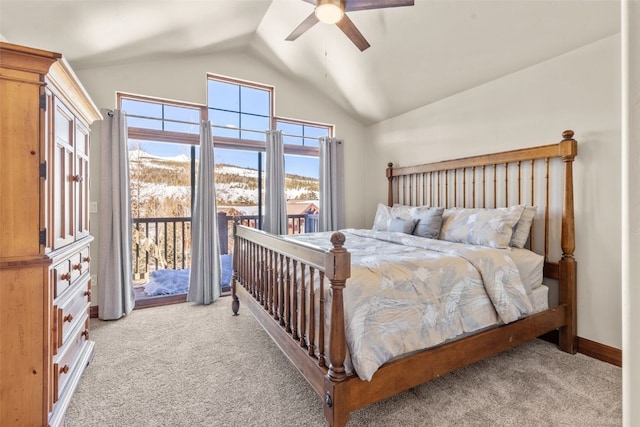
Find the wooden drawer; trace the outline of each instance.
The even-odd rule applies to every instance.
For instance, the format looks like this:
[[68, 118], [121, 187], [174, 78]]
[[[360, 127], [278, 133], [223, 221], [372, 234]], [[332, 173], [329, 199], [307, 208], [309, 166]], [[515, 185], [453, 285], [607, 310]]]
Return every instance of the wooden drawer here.
[[89, 342], [89, 318], [86, 312], [84, 316], [75, 326], [70, 337], [61, 350], [60, 354], [54, 358], [53, 373], [53, 402], [57, 402], [60, 397], [64, 392], [65, 386], [70, 379], [78, 376], [77, 370], [82, 370], [85, 368], [79, 362]]
[[70, 257], [71, 269], [71, 279], [72, 283], [89, 270], [90, 257], [89, 255], [90, 249], [87, 245], [86, 247], [82, 248], [78, 253]]
[[78, 322], [82, 321], [83, 317], [87, 314], [91, 299], [91, 293], [89, 275], [84, 275], [82, 280], [78, 281], [70, 288], [66, 291], [61, 299], [57, 300], [54, 306], [54, 320], [55, 330], [54, 337], [53, 354], [57, 354], [59, 348], [64, 346], [68, 340], [71, 333], [75, 328]]
[[62, 294], [65, 290], [69, 288], [71, 284], [71, 263], [70, 259], [65, 259], [65, 260], [56, 265], [53, 269], [54, 291], [54, 298], [55, 298]]
[[90, 248], [88, 245], [83, 247], [57, 264], [53, 269], [54, 293], [54, 298], [58, 298], [80, 278], [89, 271], [90, 259]]

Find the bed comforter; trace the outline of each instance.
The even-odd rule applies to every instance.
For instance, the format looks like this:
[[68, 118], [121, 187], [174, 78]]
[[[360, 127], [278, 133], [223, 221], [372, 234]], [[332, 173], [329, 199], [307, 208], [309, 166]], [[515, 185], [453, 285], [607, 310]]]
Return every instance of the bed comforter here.
[[[518, 269], [505, 250], [434, 240], [400, 233], [365, 230], [348, 229], [342, 231], [346, 237], [345, 246], [351, 254], [351, 275], [344, 290], [345, 328], [348, 351], [345, 367], [349, 373], [355, 372], [362, 380], [370, 380], [377, 369], [385, 363], [404, 354], [434, 346], [463, 335], [501, 323], [509, 323], [531, 313], [533, 309], [520, 278]], [[329, 249], [331, 232], [294, 235], [288, 238]], [[326, 310], [330, 313], [331, 289], [327, 286], [325, 290], [327, 303]]]

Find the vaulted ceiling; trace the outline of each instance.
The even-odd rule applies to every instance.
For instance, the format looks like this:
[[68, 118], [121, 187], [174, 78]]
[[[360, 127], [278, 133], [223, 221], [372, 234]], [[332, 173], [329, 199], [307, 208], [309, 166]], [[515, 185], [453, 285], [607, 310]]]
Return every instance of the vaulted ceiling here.
[[415, 0], [415, 6], [350, 12], [349, 16], [372, 46], [361, 53], [335, 25], [317, 24], [293, 42], [284, 40], [314, 9], [313, 3], [298, 0], [0, 0], [0, 34], [9, 42], [62, 52], [76, 70], [153, 59], [200, 55], [226, 51], [246, 51], [321, 90], [363, 124], [375, 123], [479, 85], [620, 32], [620, 4], [615, 0]]

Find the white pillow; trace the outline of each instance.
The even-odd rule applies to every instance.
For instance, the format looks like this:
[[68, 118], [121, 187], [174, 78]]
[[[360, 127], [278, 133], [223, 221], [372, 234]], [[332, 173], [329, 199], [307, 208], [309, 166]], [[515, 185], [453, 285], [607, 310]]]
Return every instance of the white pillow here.
[[507, 208], [455, 208], [445, 209], [440, 235], [440, 239], [452, 242], [463, 243], [499, 248], [508, 248], [513, 233], [513, 229], [520, 218], [524, 209], [524, 205], [518, 205]]

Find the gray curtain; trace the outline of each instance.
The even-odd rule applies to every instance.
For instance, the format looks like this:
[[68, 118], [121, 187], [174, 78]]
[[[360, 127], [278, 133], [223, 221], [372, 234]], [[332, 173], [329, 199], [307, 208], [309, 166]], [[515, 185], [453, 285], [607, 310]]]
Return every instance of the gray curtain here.
[[132, 284], [132, 232], [129, 190], [129, 175], [126, 116], [121, 110], [112, 111], [103, 111], [104, 119], [102, 123], [101, 142], [100, 203], [99, 235], [98, 302], [98, 314], [100, 319], [109, 320], [117, 319], [130, 313], [136, 304]]
[[282, 132], [278, 130], [270, 130], [266, 132], [266, 156], [265, 179], [265, 216], [263, 226], [263, 230], [275, 235], [287, 234], [288, 230], [288, 225], [285, 190], [284, 152]]
[[334, 138], [324, 137], [319, 140], [320, 150], [320, 172], [319, 177], [320, 181], [319, 185], [320, 193], [319, 231], [333, 231], [344, 228], [344, 178], [343, 141]]
[[201, 123], [200, 136], [200, 155], [195, 190], [192, 217], [192, 241], [191, 262], [187, 300], [200, 304], [209, 304], [213, 302], [221, 295], [221, 266], [219, 240], [217, 232], [217, 219], [214, 178], [214, 165], [213, 144], [211, 128], [211, 123], [207, 121]]

